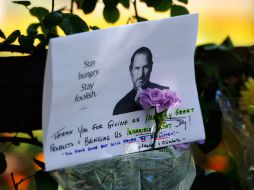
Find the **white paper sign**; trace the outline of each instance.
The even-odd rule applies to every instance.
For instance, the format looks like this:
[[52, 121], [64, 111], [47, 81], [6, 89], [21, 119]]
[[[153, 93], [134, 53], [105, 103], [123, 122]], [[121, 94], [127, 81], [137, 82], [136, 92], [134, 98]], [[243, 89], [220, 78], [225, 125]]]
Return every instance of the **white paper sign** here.
[[153, 118], [155, 109], [143, 110], [137, 102], [137, 89], [151, 88], [168, 89], [173, 90], [180, 97], [182, 102], [179, 106], [168, 110], [166, 122], [159, 133], [156, 142], [156, 147], [160, 147], [200, 140], [205, 138], [203, 125], [195, 82], [194, 67], [194, 55], [198, 24], [198, 14], [190, 15], [140, 23], [78, 34], [52, 39], [49, 46], [45, 75], [43, 101], [43, 116], [44, 150], [46, 166], [46, 170], [51, 170], [111, 157], [119, 155], [151, 149], [155, 122]]

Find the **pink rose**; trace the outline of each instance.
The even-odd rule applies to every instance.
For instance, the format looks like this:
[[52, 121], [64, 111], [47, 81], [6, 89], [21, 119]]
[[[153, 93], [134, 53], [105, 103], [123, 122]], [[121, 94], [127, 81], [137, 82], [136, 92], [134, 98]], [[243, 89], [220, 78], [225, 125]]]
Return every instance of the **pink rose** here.
[[178, 97], [174, 91], [167, 89], [161, 90], [157, 88], [152, 88], [154, 89], [148, 88], [147, 89], [143, 89], [139, 94], [140, 103], [141, 105], [144, 109], [148, 109], [153, 107], [156, 109], [157, 113], [159, 113], [163, 111], [168, 109], [170, 107], [174, 107], [180, 104], [181, 102], [180, 98]]

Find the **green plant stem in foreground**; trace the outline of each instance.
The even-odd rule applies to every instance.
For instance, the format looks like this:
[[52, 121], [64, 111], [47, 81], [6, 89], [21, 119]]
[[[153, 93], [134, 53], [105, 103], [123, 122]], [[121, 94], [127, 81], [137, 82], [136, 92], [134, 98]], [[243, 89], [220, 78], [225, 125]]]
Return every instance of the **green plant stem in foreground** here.
[[165, 115], [166, 111], [162, 112], [159, 113], [155, 112], [155, 116], [154, 120], [155, 118], [156, 129], [155, 129], [153, 141], [152, 146], [153, 150], [155, 148], [156, 140], [158, 136], [158, 134], [161, 128], [161, 124], [162, 124], [165, 117]]

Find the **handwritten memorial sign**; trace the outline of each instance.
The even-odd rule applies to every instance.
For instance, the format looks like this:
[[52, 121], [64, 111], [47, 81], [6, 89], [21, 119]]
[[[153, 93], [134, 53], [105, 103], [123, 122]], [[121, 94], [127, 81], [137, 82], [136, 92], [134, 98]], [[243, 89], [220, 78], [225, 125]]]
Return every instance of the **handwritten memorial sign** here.
[[150, 149], [153, 141], [155, 123], [154, 119], [155, 109], [144, 110], [138, 101], [138, 95], [140, 90], [149, 88], [154, 89], [174, 91], [181, 100], [180, 104], [168, 110], [165, 119], [156, 139], [156, 148], [176, 144], [201, 140], [205, 138], [195, 81], [194, 68], [194, 55], [197, 32], [198, 15], [187, 15], [155, 21], [151, 21], [72, 35], [66, 37], [54, 38], [50, 42], [45, 73], [43, 101], [43, 116], [44, 150], [46, 166], [46, 170], [51, 170], [111, 157]]

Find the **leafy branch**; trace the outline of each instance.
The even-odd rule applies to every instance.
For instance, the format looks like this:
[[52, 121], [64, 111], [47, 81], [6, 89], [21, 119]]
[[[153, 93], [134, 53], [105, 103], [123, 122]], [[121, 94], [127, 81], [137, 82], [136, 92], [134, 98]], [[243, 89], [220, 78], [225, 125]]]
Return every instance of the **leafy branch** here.
[[[0, 28], [0, 38], [3, 38], [4, 40], [0, 45], [0, 52], [3, 51], [25, 53], [31, 54], [31, 55], [43, 53], [44, 54], [48, 44], [50, 38], [58, 37], [57, 27], [63, 30], [63, 32], [67, 35], [76, 33], [89, 31], [89, 28], [86, 22], [77, 15], [73, 13], [73, 7], [75, 2], [77, 4], [77, 8], [82, 9], [85, 14], [89, 14], [95, 10], [98, 0], [70, 0], [71, 4], [70, 13], [66, 13], [62, 12], [65, 8], [55, 11], [54, 9], [56, 1], [52, 0], [51, 12], [43, 7], [30, 7], [32, 2], [28, 1], [13, 1], [13, 3], [25, 6], [27, 10], [29, 10], [30, 14], [38, 19], [38, 22], [30, 24], [27, 29], [27, 35], [21, 35], [20, 31], [16, 30], [10, 34], [7, 38], [2, 30]], [[133, 19], [138, 22], [147, 21], [147, 19], [139, 15], [137, 5], [137, 0], [132, 1], [128, 0], [103, 0], [104, 7], [103, 11], [103, 15], [106, 21], [110, 23], [114, 23], [118, 20], [120, 16], [120, 12], [117, 7], [120, 3], [125, 9], [130, 9], [130, 2], [132, 2], [134, 7], [134, 16], [129, 18], [128, 23]], [[175, 0], [173, 3], [173, 0], [140, 0], [140, 2], [145, 3], [149, 7], [153, 7], [155, 11], [162, 12], [169, 11], [167, 10], [171, 9], [171, 16], [176, 16], [184, 14], [188, 14], [188, 10], [183, 6], [175, 2], [179, 2], [183, 4], [187, 4], [189, 0]], [[17, 39], [19, 44], [20, 45], [12, 45]], [[34, 42], [39, 39], [39, 44]], [[39, 33], [39, 28], [41, 29], [42, 33]], [[92, 26], [97, 29], [97, 26]], [[94, 29], [91, 26], [90, 29]]]
[[[15, 173], [11, 172], [11, 179], [14, 189], [14, 190], [18, 190], [19, 189], [19, 185], [25, 181], [33, 177], [34, 177], [37, 189], [37, 190], [41, 190], [45, 189], [46, 186], [47, 190], [56, 190], [58, 189], [58, 185], [54, 178], [47, 172], [43, 171], [45, 170], [45, 164], [42, 162], [34, 158], [33, 159], [35, 164], [41, 168], [41, 170], [38, 170], [33, 174], [21, 179], [17, 182], [15, 180], [14, 174]], [[3, 173], [5, 170], [7, 166], [7, 165], [4, 154], [0, 152], [0, 173]]]
[[11, 142], [16, 145], [18, 145], [20, 143], [26, 143], [34, 145], [41, 147], [42, 147], [42, 143], [39, 141], [38, 140], [36, 137], [32, 138], [18, 137], [15, 136], [13, 137], [0, 136], [0, 142], [4, 143], [7, 142]]
[[15, 182], [14, 175], [12, 171], [11, 173], [11, 177], [14, 188], [14, 190], [18, 190], [18, 186], [23, 182], [30, 178], [34, 177], [34, 175], [31, 175], [26, 177], [22, 179], [18, 182]]
[[137, 2], [138, 1], [134, 0], [133, 5], [134, 5], [135, 15], [137, 20], [139, 21], [138, 17], [139, 19], [139, 17], [137, 9]]
[[9, 52], [13, 53], [13, 52], [25, 54], [38, 55], [42, 55], [46, 54], [46, 49], [42, 48], [37, 48], [31, 49], [25, 48], [19, 45], [9, 44], [3, 44], [1, 45], [0, 46], [0, 52]]
[[37, 190], [42, 190], [46, 188], [48, 190], [56, 190], [58, 189], [58, 185], [54, 178], [47, 172], [46, 172], [42, 170], [39, 170], [35, 172], [35, 174], [28, 176], [22, 179], [17, 182], [15, 181], [14, 174], [15, 173], [11, 172], [11, 178], [14, 188], [14, 190], [18, 190], [20, 184], [27, 180], [31, 178], [34, 178], [35, 180]]

